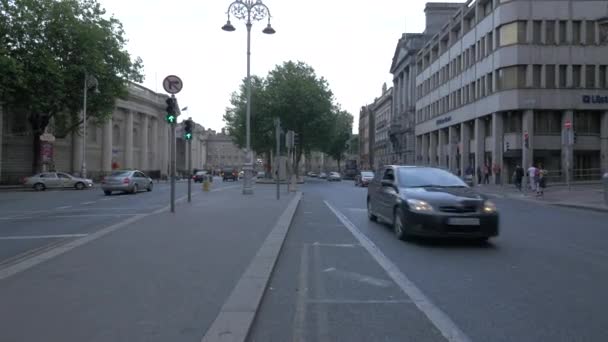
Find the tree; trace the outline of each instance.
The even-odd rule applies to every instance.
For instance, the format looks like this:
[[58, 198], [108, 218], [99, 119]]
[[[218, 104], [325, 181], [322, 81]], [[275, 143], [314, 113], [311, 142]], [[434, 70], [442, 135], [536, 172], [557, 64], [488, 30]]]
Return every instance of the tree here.
[[87, 117], [97, 124], [110, 118], [117, 98], [127, 97], [128, 81], [143, 82], [141, 58], [132, 59], [125, 49], [126, 41], [122, 25], [115, 17], [104, 18], [105, 10], [94, 0], [0, 0], [0, 97], [20, 115], [25, 115], [30, 123], [34, 149], [34, 162], [32, 166], [34, 172], [39, 169], [40, 136], [46, 129], [50, 122], [54, 122], [56, 136], [63, 137], [81, 127], [83, 121], [80, 115], [83, 104], [84, 81], [86, 72], [98, 79], [100, 93], [88, 98]]
[[338, 109], [332, 114], [333, 118], [332, 132], [331, 137], [325, 147], [324, 152], [336, 160], [338, 165], [338, 171], [341, 171], [341, 163], [348, 148], [348, 144], [351, 138], [352, 127], [353, 123], [353, 117], [350, 113]]
[[299, 145], [296, 151], [294, 170], [299, 170], [299, 164], [303, 151], [320, 150], [331, 133], [332, 107], [333, 95], [328, 86], [327, 81], [323, 78], [317, 77], [313, 68], [302, 62], [289, 61], [275, 67], [268, 75], [266, 88], [268, 105], [268, 113], [272, 118], [279, 117], [284, 130], [294, 130], [299, 136]]

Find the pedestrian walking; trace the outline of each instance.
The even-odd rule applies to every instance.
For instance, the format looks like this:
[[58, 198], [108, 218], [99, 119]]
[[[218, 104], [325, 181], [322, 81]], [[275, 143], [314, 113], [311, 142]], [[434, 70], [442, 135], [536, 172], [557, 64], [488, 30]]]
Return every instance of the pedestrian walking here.
[[476, 175], [477, 173], [477, 184], [481, 184], [482, 182], [482, 171], [480, 166], [477, 166]]
[[539, 164], [539, 167], [538, 167], [536, 172], [537, 176], [537, 197], [543, 197], [544, 195], [544, 190], [546, 187], [546, 180], [547, 172], [548, 171], [543, 168], [542, 164]]
[[486, 165], [485, 163], [483, 170], [483, 178], [484, 176], [483, 183], [485, 184], [489, 184], [490, 168], [487, 163]]
[[528, 168], [527, 172], [529, 188], [531, 189], [529, 190], [535, 192], [537, 191], [536, 182], [537, 172], [537, 168], [533, 165], [532, 165]]
[[519, 191], [522, 191], [522, 182], [524, 174], [524, 171], [522, 167], [518, 164], [515, 169], [514, 171], [513, 178], [514, 183], [516, 187]]
[[493, 168], [494, 169], [492, 169], [495, 176], [495, 183], [497, 184], [501, 184], [501, 180], [500, 178], [501, 174], [501, 170], [500, 166], [496, 163], [494, 163]]

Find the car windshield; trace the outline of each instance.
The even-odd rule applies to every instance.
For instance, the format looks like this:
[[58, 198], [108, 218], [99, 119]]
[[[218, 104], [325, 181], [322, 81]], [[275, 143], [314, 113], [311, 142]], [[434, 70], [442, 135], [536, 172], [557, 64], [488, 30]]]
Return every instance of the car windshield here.
[[467, 185], [458, 177], [446, 171], [435, 168], [398, 168], [398, 179], [401, 187], [467, 187]]
[[361, 175], [363, 177], [374, 177], [374, 173], [370, 172], [362, 172]]
[[131, 172], [132, 171], [115, 171], [111, 173], [110, 176], [113, 177], [129, 176]]

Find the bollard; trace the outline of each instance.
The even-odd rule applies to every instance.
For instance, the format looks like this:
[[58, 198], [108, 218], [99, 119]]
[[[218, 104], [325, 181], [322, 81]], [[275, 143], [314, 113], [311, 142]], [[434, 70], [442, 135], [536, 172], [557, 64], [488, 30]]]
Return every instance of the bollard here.
[[608, 172], [607, 172], [603, 175], [603, 179], [604, 197], [605, 205], [607, 205], [608, 207]]
[[203, 191], [208, 192], [210, 187], [210, 183], [208, 177], [206, 177], [203, 182], [202, 189], [203, 187]]

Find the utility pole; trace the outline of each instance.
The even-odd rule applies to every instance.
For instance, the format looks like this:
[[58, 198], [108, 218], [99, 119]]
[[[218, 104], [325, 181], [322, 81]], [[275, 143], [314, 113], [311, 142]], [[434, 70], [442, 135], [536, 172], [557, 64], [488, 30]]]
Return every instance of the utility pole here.
[[192, 157], [191, 140], [187, 140], [188, 152], [187, 150], [188, 156], [188, 183], [188, 188], [187, 201], [191, 203], [191, 181], [192, 175], [191, 177], [190, 171], [192, 168]]
[[276, 188], [276, 194], [277, 200], [280, 200], [280, 186], [279, 169], [280, 147], [280, 118], [275, 118], [274, 121], [275, 127], [276, 145], [275, 166]]
[[175, 211], [175, 189], [176, 167], [176, 143], [175, 124], [171, 124], [170, 127], [170, 209], [173, 214]]
[[163, 87], [168, 94], [169, 92], [172, 96], [166, 99], [167, 106], [166, 111], [167, 111], [166, 120], [169, 125], [169, 129], [170, 163], [170, 210], [173, 214], [175, 211], [175, 189], [176, 167], [176, 131], [175, 133], [177, 117], [180, 113], [175, 94], [180, 92], [183, 87], [183, 83], [181, 79], [174, 75], [168, 75], [163, 81]]

